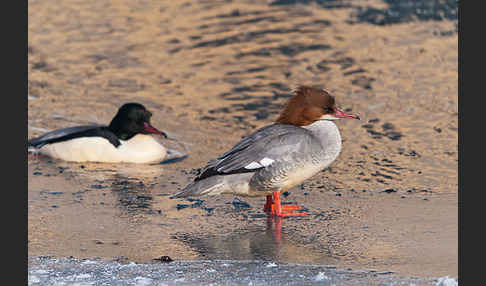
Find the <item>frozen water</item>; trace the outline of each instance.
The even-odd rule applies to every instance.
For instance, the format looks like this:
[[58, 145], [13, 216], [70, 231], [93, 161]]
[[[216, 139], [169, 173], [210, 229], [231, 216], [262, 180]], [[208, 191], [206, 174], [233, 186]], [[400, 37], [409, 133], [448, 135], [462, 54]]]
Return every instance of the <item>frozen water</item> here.
[[104, 260], [86, 260], [70, 258], [29, 257], [28, 285], [118, 285], [122, 286], [169, 285], [262, 285], [266, 286], [277, 285], [367, 285], [420, 286], [424, 285], [439, 286], [458, 286], [456, 279], [447, 277], [435, 278], [398, 277], [386, 272], [381, 273], [373, 271], [338, 270], [334, 266], [290, 264], [264, 261], [217, 261], [174, 261], [170, 263], [154, 264], [137, 264], [132, 262], [128, 264], [121, 264], [117, 262]]
[[439, 278], [438, 279], [437, 284], [435, 285], [440, 286], [457, 286], [458, 284], [457, 280], [453, 278], [450, 278], [447, 276]]
[[323, 272], [319, 272], [317, 276], [313, 279], [316, 281], [328, 280], [329, 279]]
[[152, 285], [153, 281], [152, 279], [144, 277], [140, 277], [140, 276], [134, 279], [136, 283], [135, 285], [137, 286], [141, 286]]
[[277, 264], [273, 262], [269, 263], [265, 266], [268, 268], [269, 267], [277, 267]]

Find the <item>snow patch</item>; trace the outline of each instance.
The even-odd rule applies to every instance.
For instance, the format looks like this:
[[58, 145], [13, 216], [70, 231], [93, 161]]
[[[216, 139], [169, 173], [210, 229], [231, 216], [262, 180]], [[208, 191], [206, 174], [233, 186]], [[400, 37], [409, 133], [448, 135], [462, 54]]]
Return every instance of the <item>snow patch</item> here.
[[33, 275], [28, 275], [28, 283], [29, 285], [33, 283], [39, 283], [40, 281], [40, 280], [37, 276]]
[[84, 261], [80, 264], [85, 265], [99, 264], [97, 263], [99, 262], [91, 260], [87, 260], [85, 261]]
[[149, 278], [145, 277], [143, 277], [139, 276], [135, 278], [136, 284], [134, 285], [138, 286], [142, 286], [151, 285], [153, 280]]
[[278, 267], [276, 266], [278, 265], [273, 262], [270, 263], [266, 265], [267, 268], [274, 267]]
[[329, 277], [324, 274], [323, 272], [319, 272], [314, 278], [315, 281], [329, 280]]
[[120, 266], [120, 269], [132, 267], [136, 266], [137, 264], [133, 262], [130, 262], [130, 263], [123, 265]]
[[41, 269], [37, 269], [39, 270], [35, 270], [31, 272], [35, 274], [40, 274], [40, 275], [44, 274], [48, 274], [49, 272], [49, 271]]
[[450, 278], [447, 276], [439, 278], [438, 279], [437, 286], [457, 286], [458, 284], [457, 280], [453, 278]]
[[86, 273], [84, 274], [80, 274], [76, 276], [75, 275], [75, 279], [86, 279], [91, 278], [91, 275]]

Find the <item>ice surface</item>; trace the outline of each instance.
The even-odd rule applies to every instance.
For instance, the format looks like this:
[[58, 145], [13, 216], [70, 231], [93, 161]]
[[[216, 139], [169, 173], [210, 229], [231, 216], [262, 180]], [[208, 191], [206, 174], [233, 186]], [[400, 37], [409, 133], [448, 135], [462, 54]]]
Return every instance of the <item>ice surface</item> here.
[[426, 279], [413, 277], [400, 277], [386, 272], [382, 274], [375, 271], [339, 270], [333, 266], [290, 264], [265, 261], [233, 261], [225, 260], [203, 261], [174, 261], [169, 263], [151, 264], [137, 264], [133, 262], [126, 264], [105, 260], [86, 260], [70, 258], [29, 257], [28, 285], [107, 285], [134, 286], [157, 285], [165, 286], [178, 285], [262, 285], [266, 286], [277, 285], [340, 285], [344, 286], [353, 285], [367, 285], [420, 286], [424, 285], [439, 286], [447, 286], [458, 285], [456, 279], [447, 277]]
[[329, 279], [323, 272], [319, 272], [317, 276], [313, 279], [316, 281], [328, 280]]
[[439, 278], [438, 279], [437, 284], [435, 285], [440, 286], [457, 286], [458, 284], [457, 280], [453, 278], [450, 278], [447, 276]]
[[269, 263], [265, 266], [268, 268], [269, 267], [277, 267], [277, 264], [273, 262]]
[[141, 286], [152, 285], [153, 281], [153, 279], [137, 276], [139, 277], [135, 277], [135, 279], [134, 279], [136, 283], [135, 285], [137, 286]]

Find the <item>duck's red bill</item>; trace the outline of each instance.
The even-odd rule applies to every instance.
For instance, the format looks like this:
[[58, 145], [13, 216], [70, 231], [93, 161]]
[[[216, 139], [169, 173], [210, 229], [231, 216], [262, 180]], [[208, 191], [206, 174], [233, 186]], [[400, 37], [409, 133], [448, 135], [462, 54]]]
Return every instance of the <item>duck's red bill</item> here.
[[167, 134], [164, 132], [157, 129], [148, 123], [146, 122], [144, 122], [144, 130], [149, 133], [158, 134], [164, 136], [166, 138], [168, 138]]
[[341, 111], [336, 108], [335, 107], [335, 112], [334, 116], [340, 118], [349, 118], [356, 119], [360, 120], [360, 117], [358, 115], [345, 113]]

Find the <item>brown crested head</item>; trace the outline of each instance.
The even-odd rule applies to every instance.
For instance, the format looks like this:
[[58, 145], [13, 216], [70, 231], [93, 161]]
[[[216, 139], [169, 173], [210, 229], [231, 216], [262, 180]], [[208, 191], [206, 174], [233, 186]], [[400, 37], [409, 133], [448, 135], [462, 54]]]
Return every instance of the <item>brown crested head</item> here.
[[289, 99], [275, 123], [278, 124], [287, 124], [299, 126], [304, 126], [309, 125], [319, 120], [335, 120], [341, 118], [351, 118], [360, 119], [357, 115], [346, 114], [337, 109], [334, 97], [324, 90], [305, 86], [299, 86], [296, 90], [294, 96]]

